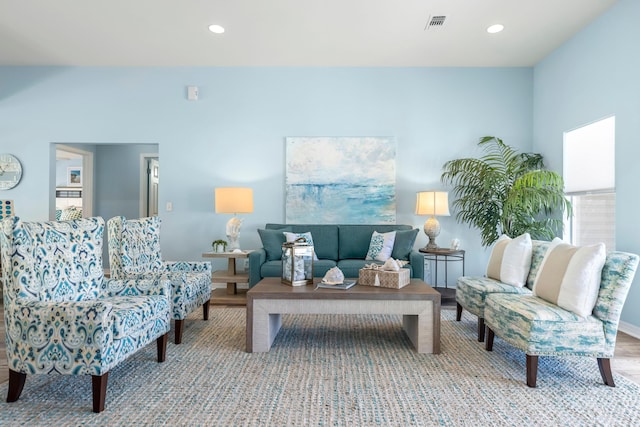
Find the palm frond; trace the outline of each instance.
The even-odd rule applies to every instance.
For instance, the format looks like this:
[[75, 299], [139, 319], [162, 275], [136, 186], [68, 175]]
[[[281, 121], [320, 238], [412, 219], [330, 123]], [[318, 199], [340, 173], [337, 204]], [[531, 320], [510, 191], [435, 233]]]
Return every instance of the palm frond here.
[[443, 183], [452, 185], [455, 199], [452, 205], [456, 213], [456, 219], [478, 229], [484, 246], [492, 244], [501, 234], [505, 233], [513, 237], [527, 231], [536, 238], [552, 238], [562, 226], [562, 221], [554, 216], [559, 209], [571, 215], [571, 205], [564, 195], [564, 182], [559, 174], [545, 169], [542, 155], [534, 153], [519, 153], [499, 138], [491, 136], [486, 136], [481, 138], [478, 144], [486, 153], [479, 158], [465, 158], [448, 161], [444, 164], [441, 179]]

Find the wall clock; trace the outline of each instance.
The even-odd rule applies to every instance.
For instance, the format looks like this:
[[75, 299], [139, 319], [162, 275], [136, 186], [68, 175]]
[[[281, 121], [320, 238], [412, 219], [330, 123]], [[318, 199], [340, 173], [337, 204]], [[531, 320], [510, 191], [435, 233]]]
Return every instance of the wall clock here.
[[22, 168], [21, 164], [17, 158], [10, 154], [0, 154], [0, 190], [6, 190], [14, 188], [20, 181], [22, 173]]

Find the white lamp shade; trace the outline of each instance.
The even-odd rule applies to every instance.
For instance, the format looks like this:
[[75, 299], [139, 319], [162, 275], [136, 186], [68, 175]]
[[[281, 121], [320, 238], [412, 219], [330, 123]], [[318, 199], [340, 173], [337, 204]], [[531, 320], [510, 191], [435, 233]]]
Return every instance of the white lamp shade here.
[[251, 188], [229, 187], [215, 188], [215, 213], [222, 213], [233, 214], [244, 213], [253, 213], [253, 194]]
[[450, 216], [448, 201], [448, 192], [436, 191], [425, 191], [417, 193], [416, 208], [416, 215], [446, 216]]

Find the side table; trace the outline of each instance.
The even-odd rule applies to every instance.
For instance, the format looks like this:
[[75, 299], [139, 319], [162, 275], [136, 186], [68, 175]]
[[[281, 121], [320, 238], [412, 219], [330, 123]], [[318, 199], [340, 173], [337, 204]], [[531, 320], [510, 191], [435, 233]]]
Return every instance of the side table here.
[[[455, 302], [455, 288], [448, 288], [448, 265], [452, 262], [462, 262], [462, 273], [463, 277], [465, 273], [465, 251], [460, 249], [455, 250], [446, 248], [438, 248], [434, 249], [420, 248], [419, 252], [423, 253], [426, 261], [433, 261], [435, 265], [434, 269], [433, 288], [440, 292], [442, 297], [443, 302]], [[444, 262], [444, 287], [438, 287], [438, 262]]]
[[216, 270], [212, 272], [212, 282], [219, 283], [227, 283], [226, 289], [212, 289], [212, 303], [220, 305], [238, 304], [242, 305], [246, 304], [246, 290], [237, 288], [237, 283], [248, 283], [249, 277], [247, 272], [238, 273], [237, 262], [240, 259], [247, 259], [249, 254], [253, 250], [245, 250], [241, 252], [206, 252], [201, 255], [205, 258], [221, 258], [228, 259], [228, 265], [227, 270]]

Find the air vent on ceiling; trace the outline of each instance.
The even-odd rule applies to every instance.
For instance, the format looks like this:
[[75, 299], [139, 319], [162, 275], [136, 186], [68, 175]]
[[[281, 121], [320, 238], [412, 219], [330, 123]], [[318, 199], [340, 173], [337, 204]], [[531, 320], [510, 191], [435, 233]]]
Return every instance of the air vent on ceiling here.
[[446, 16], [442, 15], [437, 15], [439, 16], [430, 16], [430, 17], [426, 25], [425, 30], [433, 28], [439, 28], [443, 26], [446, 19]]

